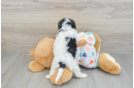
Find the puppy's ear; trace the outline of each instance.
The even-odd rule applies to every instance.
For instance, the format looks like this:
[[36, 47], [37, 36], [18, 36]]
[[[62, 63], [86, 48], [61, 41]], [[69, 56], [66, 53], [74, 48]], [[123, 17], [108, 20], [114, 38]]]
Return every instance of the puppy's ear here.
[[58, 29], [60, 29], [61, 28], [64, 21], [64, 19], [63, 19], [59, 21], [58, 24]]
[[70, 19], [71, 20], [71, 24], [72, 28], [76, 29], [76, 25], [74, 20]]

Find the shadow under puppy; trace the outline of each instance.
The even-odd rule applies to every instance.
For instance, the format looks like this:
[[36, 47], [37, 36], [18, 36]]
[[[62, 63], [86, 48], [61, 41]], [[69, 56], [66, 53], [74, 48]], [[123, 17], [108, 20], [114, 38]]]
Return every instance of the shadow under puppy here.
[[75, 60], [75, 56], [77, 48], [77, 39], [76, 41], [77, 35], [76, 25], [75, 23], [72, 19], [68, 18], [63, 18], [58, 24], [59, 33], [57, 35], [54, 43], [53, 50], [54, 56], [51, 66], [49, 75], [48, 75], [45, 77], [49, 79], [52, 74], [54, 74], [57, 69], [58, 69], [58, 73], [56, 78], [55, 81], [56, 84], [58, 80], [59, 80], [63, 73], [65, 69], [64, 69], [65, 67], [69, 68], [69, 70], [73, 71], [74, 75], [79, 78], [83, 78], [87, 77], [87, 74], [82, 73], [80, 70], [79, 66]]

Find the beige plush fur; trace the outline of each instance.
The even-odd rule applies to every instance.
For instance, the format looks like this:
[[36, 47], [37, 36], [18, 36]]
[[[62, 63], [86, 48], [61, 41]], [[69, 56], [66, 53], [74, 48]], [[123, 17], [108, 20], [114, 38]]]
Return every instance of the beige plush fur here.
[[51, 63], [53, 59], [54, 55], [53, 54], [53, 47], [54, 39], [50, 38], [46, 38], [42, 39], [37, 45], [36, 48], [32, 51], [30, 51], [30, 55], [32, 55], [35, 61], [32, 61], [29, 65], [29, 69], [34, 72], [36, 72], [41, 71], [45, 69], [46, 68], [44, 67], [49, 68], [51, 67]]
[[29, 69], [33, 72], [38, 72], [44, 70], [46, 68], [44, 66], [40, 64], [35, 60], [34, 60], [30, 62], [29, 65]]
[[57, 76], [58, 70], [57, 68], [57, 70], [50, 78], [51, 83], [53, 84], [60, 85], [64, 83], [68, 82], [68, 80], [70, 80], [72, 78], [73, 74], [73, 72], [67, 68], [65, 68], [65, 69], [62, 76], [61, 77], [58, 81], [59, 82], [55, 83], [55, 80]]
[[111, 74], [118, 74], [121, 70], [121, 68], [118, 63], [116, 63], [113, 57], [108, 54], [104, 53], [100, 53], [98, 61], [99, 63], [98, 62], [98, 67], [102, 69], [102, 70], [107, 72]]
[[84, 38], [83, 40], [79, 40], [78, 43], [79, 46], [83, 46], [87, 44], [87, 42]]
[[100, 50], [101, 40], [99, 36], [97, 35], [99, 34], [93, 33], [94, 34], [96, 38], [96, 42], [94, 48], [95, 46], [96, 52], [98, 52], [99, 54]]

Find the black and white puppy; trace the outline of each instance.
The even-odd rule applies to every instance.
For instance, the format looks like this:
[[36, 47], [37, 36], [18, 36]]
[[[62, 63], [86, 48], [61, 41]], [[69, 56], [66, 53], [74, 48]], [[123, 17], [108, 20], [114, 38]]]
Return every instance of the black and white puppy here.
[[87, 74], [81, 73], [79, 66], [75, 60], [75, 57], [77, 45], [77, 39], [76, 41], [77, 33], [76, 26], [75, 22], [71, 19], [66, 17], [61, 20], [60, 21], [58, 24], [59, 33], [57, 34], [54, 44], [53, 49], [54, 57], [52, 62], [50, 71], [49, 75], [48, 75], [45, 77], [49, 79], [52, 74], [59, 68], [58, 72], [55, 82], [56, 84], [57, 82], [60, 78], [61, 77], [65, 67], [69, 68], [70, 70], [74, 72], [75, 76], [81, 78], [87, 77]]

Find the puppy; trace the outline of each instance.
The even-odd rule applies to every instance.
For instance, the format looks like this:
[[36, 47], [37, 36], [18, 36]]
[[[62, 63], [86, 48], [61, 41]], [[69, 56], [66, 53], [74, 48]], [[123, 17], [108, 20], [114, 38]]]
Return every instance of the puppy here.
[[49, 79], [52, 74], [59, 68], [58, 72], [55, 82], [56, 84], [57, 82], [60, 78], [61, 77], [65, 67], [69, 68], [72, 72], [73, 71], [76, 77], [83, 78], [87, 76], [87, 74], [82, 73], [80, 70], [79, 66], [76, 61], [75, 58], [76, 51], [77, 47], [77, 42], [76, 38], [77, 36], [77, 32], [75, 23], [72, 19], [68, 18], [63, 18], [58, 24], [58, 26], [59, 32], [56, 37], [53, 48], [54, 57], [52, 62], [50, 71], [49, 75], [48, 75], [45, 77]]

